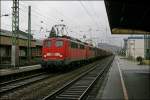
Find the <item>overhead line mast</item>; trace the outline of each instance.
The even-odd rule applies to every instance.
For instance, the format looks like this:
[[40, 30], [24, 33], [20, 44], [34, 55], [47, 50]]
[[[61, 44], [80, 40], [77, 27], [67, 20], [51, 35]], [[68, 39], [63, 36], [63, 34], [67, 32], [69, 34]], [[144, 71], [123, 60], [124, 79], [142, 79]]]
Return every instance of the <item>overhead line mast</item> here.
[[11, 64], [14, 68], [15, 67], [19, 65], [19, 51], [18, 53], [19, 49], [18, 44], [18, 40], [16, 39], [18, 39], [19, 25], [19, 0], [13, 0], [12, 15], [12, 41], [11, 56]]

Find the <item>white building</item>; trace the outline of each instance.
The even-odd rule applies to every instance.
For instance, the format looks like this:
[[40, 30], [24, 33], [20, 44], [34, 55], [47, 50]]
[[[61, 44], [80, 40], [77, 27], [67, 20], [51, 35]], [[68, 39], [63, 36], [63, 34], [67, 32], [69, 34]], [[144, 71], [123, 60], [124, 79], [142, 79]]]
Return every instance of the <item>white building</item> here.
[[148, 46], [148, 49], [145, 45], [145, 40], [148, 40], [149, 41], [148, 37], [147, 39], [144, 39], [144, 37], [138, 37], [140, 36], [136, 37], [128, 37], [127, 42], [126, 55], [128, 58], [135, 59], [139, 56], [143, 57], [141, 58], [145, 58], [145, 57], [148, 53], [145, 51], [150, 48]]

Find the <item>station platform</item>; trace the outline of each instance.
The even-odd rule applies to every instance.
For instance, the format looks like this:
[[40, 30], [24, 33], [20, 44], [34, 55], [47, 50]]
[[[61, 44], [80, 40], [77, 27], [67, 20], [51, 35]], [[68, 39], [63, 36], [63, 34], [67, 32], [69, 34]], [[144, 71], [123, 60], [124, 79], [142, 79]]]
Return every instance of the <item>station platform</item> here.
[[139, 65], [135, 62], [124, 59], [120, 57], [116, 56], [112, 64], [112, 66], [109, 71], [107, 76], [102, 84], [102, 86], [98, 92], [97, 97], [96, 95], [96, 100], [150, 100], [150, 66], [148, 65]]
[[36, 69], [40, 69], [41, 67], [39, 64], [38, 65], [34, 65], [21, 67], [15, 68], [1, 69], [0, 70], [0, 76], [4, 76], [13, 74], [18, 73], [29, 71], [36, 70]]

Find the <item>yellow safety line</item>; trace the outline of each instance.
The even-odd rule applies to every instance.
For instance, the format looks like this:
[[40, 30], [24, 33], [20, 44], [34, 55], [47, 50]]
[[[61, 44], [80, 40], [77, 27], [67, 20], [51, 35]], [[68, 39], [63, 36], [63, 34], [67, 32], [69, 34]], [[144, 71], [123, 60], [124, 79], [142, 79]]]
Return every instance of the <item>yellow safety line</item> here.
[[121, 80], [122, 87], [123, 89], [124, 99], [127, 100], [128, 100], [128, 96], [126, 87], [125, 86], [124, 81], [122, 75], [122, 71], [121, 73], [119, 62], [119, 58], [117, 56], [118, 60], [117, 58], [117, 63], [118, 67]]

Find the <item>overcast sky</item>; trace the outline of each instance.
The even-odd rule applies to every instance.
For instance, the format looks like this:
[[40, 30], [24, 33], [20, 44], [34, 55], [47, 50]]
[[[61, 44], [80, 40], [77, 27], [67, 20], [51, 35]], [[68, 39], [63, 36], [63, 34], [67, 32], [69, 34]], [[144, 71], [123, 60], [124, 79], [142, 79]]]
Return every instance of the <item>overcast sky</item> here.
[[[106, 12], [104, 2], [102, 1], [20, 1], [20, 30], [25, 31], [27, 30], [28, 22], [28, 7], [30, 4], [31, 8], [31, 15], [32, 22], [31, 20], [32, 33], [35, 39], [42, 39], [46, 38], [49, 34], [50, 33], [46, 31], [50, 31], [53, 25], [62, 23], [66, 25], [68, 30], [69, 35], [77, 38], [82, 39], [84, 34], [85, 36], [86, 34], [86, 39], [92, 38], [96, 43], [99, 42], [99, 43], [104, 42], [115, 45], [119, 46], [123, 44], [122, 39], [123, 41], [123, 37], [127, 37], [127, 35], [123, 36], [115, 35], [111, 35], [109, 26]], [[12, 14], [11, 16], [12, 10], [12, 1], [1, 1], [1, 15], [6, 14], [10, 14], [10, 16], [6, 17], [1, 17], [1, 28], [4, 29], [11, 30], [11, 20]], [[62, 18], [65, 22], [61, 22]], [[43, 29], [40, 28], [43, 27]], [[40, 22], [42, 21], [43, 23]]]

